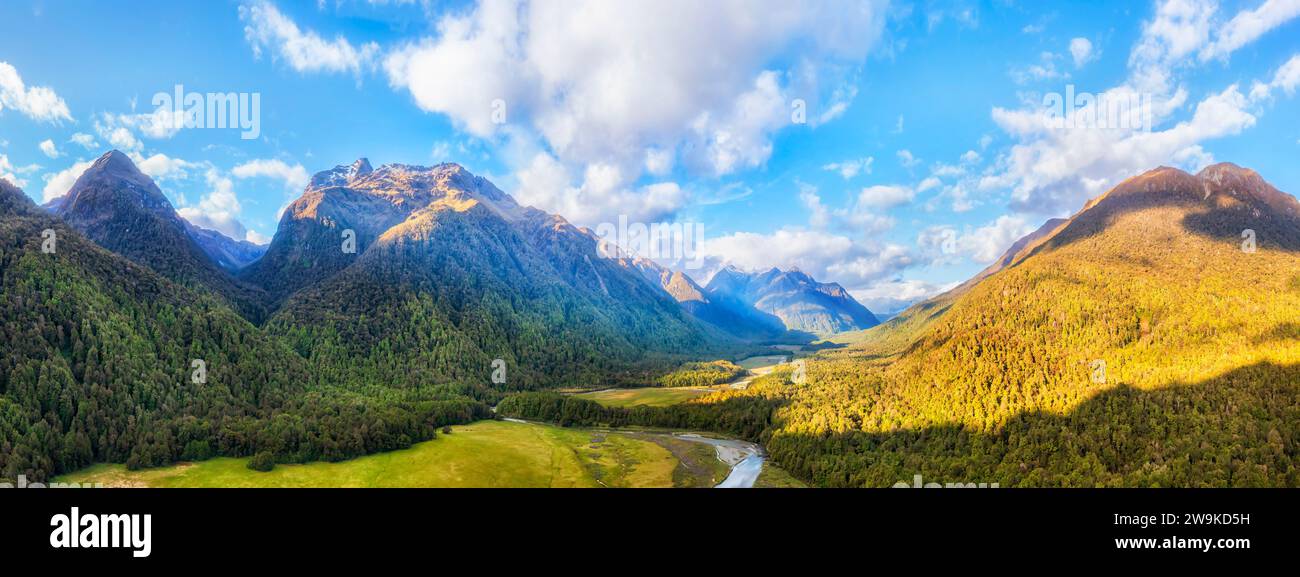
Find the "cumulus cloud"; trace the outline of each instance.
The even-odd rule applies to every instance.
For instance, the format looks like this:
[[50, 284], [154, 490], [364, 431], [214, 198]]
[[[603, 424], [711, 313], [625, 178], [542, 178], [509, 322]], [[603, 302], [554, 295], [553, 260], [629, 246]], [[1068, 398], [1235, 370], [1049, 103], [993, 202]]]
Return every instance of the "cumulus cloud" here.
[[[397, 47], [386, 55], [382, 66], [392, 87], [409, 92], [418, 107], [448, 116], [457, 127], [475, 136], [536, 139], [537, 148], [511, 162], [519, 180], [533, 182], [534, 198], [544, 198], [537, 190], [589, 191], [585, 195], [599, 204], [592, 187], [576, 180], [559, 186], [539, 187], [538, 153], [544, 154], [571, 175], [586, 177], [588, 166], [615, 167], [623, 182], [636, 182], [643, 172], [662, 177], [679, 168], [719, 176], [763, 165], [770, 156], [775, 132], [802, 124], [813, 127], [842, 113], [856, 94], [849, 79], [880, 35], [884, 19], [883, 2], [838, 0], [800, 7], [776, 0], [699, 2], [674, 0], [608, 2], [601, 0], [483, 0], [464, 10], [443, 16], [430, 36]], [[569, 201], [537, 206], [579, 220], [561, 209], [574, 204]], [[780, 57], [793, 46], [800, 51], [796, 59]], [[630, 189], [626, 185], [611, 191], [621, 196]]]
[[175, 136], [185, 125], [185, 111], [161, 107], [152, 112], [146, 113], [106, 113], [101, 115], [97, 122], [108, 129], [125, 128], [151, 139], [166, 139]]
[[247, 229], [238, 219], [242, 209], [234, 189], [232, 180], [214, 168], [209, 168], [204, 175], [209, 191], [202, 197], [197, 205], [179, 207], [176, 212], [192, 224], [199, 227], [217, 231], [233, 239], [243, 239], [247, 237]]
[[1024, 215], [1012, 214], [1001, 216], [989, 223], [977, 227], [967, 226], [960, 230], [955, 227], [943, 225], [927, 227], [918, 235], [917, 245], [925, 259], [934, 264], [955, 264], [967, 259], [978, 264], [990, 264], [1003, 254], [1018, 240], [1037, 229]]
[[248, 229], [244, 240], [257, 245], [268, 245], [273, 238], [251, 229]]
[[341, 35], [328, 40], [311, 30], [303, 30], [268, 0], [246, 2], [239, 7], [240, 18], [245, 24], [245, 38], [252, 48], [255, 57], [260, 57], [264, 51], [269, 51], [273, 58], [283, 61], [296, 71], [301, 72], [351, 73], [357, 75], [371, 66], [380, 48], [374, 43], [366, 43], [359, 46], [354, 45]]
[[25, 179], [20, 177], [19, 175], [30, 171], [31, 167], [26, 167], [20, 168], [13, 165], [7, 155], [0, 154], [0, 178], [7, 180], [12, 184], [20, 188], [24, 188], [28, 182]]
[[911, 305], [925, 300], [952, 289], [959, 283], [936, 283], [920, 280], [896, 278], [888, 278], [870, 284], [863, 288], [849, 290], [851, 295], [879, 317], [890, 317], [904, 310]]
[[1277, 70], [1272, 81], [1269, 86], [1272, 88], [1279, 88], [1286, 92], [1287, 95], [1294, 95], [1297, 87], [1300, 83], [1300, 53], [1290, 59]]
[[1080, 37], [1076, 37], [1071, 40], [1069, 44], [1069, 51], [1076, 68], [1080, 68], [1085, 64], [1095, 58], [1091, 41], [1086, 38]]
[[1199, 51], [1198, 58], [1203, 61], [1214, 59], [1226, 59], [1231, 53], [1257, 39], [1265, 34], [1300, 15], [1300, 0], [1266, 0], [1253, 10], [1244, 10], [1240, 12], [1219, 28], [1215, 39]]
[[1038, 62], [1029, 65], [1013, 67], [1010, 72], [1011, 78], [1018, 84], [1028, 84], [1032, 82], [1058, 79], [1068, 77], [1067, 73], [1058, 70], [1056, 62], [1063, 57], [1053, 52], [1045, 51], [1039, 54]]
[[579, 185], [573, 186], [574, 178], [566, 166], [545, 152], [535, 154], [531, 163], [517, 173], [518, 187], [514, 195], [519, 202], [563, 215], [573, 222], [584, 225], [594, 225], [604, 222], [614, 222], [620, 214], [635, 222], [653, 222], [665, 217], [683, 205], [688, 195], [680, 186], [671, 182], [657, 183], [633, 188], [618, 166], [607, 164], [592, 164], [587, 166]]
[[61, 155], [59, 151], [51, 139], [47, 139], [39, 143], [38, 147], [44, 155], [52, 159], [57, 158]]
[[837, 172], [846, 180], [852, 179], [859, 174], [871, 175], [875, 158], [869, 156], [864, 158], [847, 160], [839, 162], [829, 163], [823, 166], [824, 170]]
[[1212, 25], [1212, 19], [1219, 8], [1214, 0], [1159, 0], [1156, 5], [1156, 12], [1152, 19], [1144, 22], [1140, 39], [1131, 52], [1129, 61], [1134, 85], [1137, 90], [1162, 94], [1168, 92], [1173, 69], [1208, 42]]
[[799, 194], [800, 201], [808, 210], [810, 214], [809, 219], [809, 224], [815, 228], [823, 228], [830, 223], [830, 213], [827, 207], [823, 204], [816, 187], [806, 184], [801, 184]]
[[141, 172], [158, 181], [188, 178], [189, 170], [200, 167], [200, 163], [195, 163], [172, 157], [162, 153], [158, 153], [148, 156], [135, 152], [128, 153]]
[[915, 262], [912, 252], [902, 245], [862, 241], [824, 231], [783, 229], [770, 234], [742, 232], [716, 238], [708, 238], [701, 245], [701, 252], [715, 270], [729, 264], [745, 270], [763, 270], [775, 266], [785, 269], [797, 268], [820, 280], [832, 279], [849, 289], [864, 288], [879, 280], [894, 276]]
[[88, 150], [95, 150], [100, 146], [92, 135], [78, 132], [73, 134], [68, 141], [74, 143]]
[[119, 123], [114, 115], [105, 114], [95, 121], [95, 130], [100, 139], [104, 140], [112, 147], [126, 152], [139, 151], [143, 149], [143, 144], [135, 135], [131, 129]]
[[12, 109], [34, 120], [42, 122], [72, 121], [69, 109], [64, 100], [51, 88], [40, 86], [28, 87], [15, 67], [4, 61], [0, 61], [0, 113], [7, 108]]
[[906, 149], [898, 150], [896, 154], [900, 164], [905, 168], [911, 169], [921, 163], [921, 159], [915, 157], [911, 151]]
[[890, 185], [876, 185], [863, 188], [857, 197], [856, 206], [864, 210], [884, 211], [911, 202], [915, 194], [914, 190], [906, 186]]
[[232, 174], [237, 178], [243, 179], [254, 178], [268, 178], [281, 181], [287, 190], [299, 190], [304, 189], [310, 180], [310, 176], [305, 168], [300, 164], [291, 165], [279, 159], [256, 159], [240, 164], [232, 169]]
[[68, 168], [44, 176], [45, 184], [43, 191], [43, 202], [48, 202], [62, 196], [66, 195], [77, 179], [92, 165], [94, 161], [79, 160]]
[[[1010, 189], [1012, 209], [1059, 216], [1077, 210], [1085, 200], [1100, 194], [1124, 178], [1161, 165], [1171, 165], [1194, 171], [1215, 161], [1203, 143], [1239, 133], [1256, 125], [1260, 102], [1276, 89], [1291, 94], [1300, 79], [1300, 62], [1283, 64], [1270, 81], [1256, 81], [1247, 93], [1235, 84], [1207, 94], [1193, 104], [1188, 91], [1177, 83], [1180, 72], [1198, 62], [1197, 56], [1211, 43], [1219, 5], [1211, 0], [1163, 0], [1157, 3], [1154, 16], [1143, 24], [1142, 32], [1129, 57], [1129, 77], [1122, 83], [1094, 96], [1063, 117], [1050, 107], [1029, 102], [1017, 109], [995, 108], [992, 112], [993, 121], [1017, 142], [997, 159], [993, 170], [979, 181], [979, 190], [985, 192]], [[1256, 11], [1271, 15], [1270, 23], [1287, 13], [1277, 6], [1262, 6]], [[1122, 102], [1119, 115], [1110, 115], [1106, 106]], [[1234, 41], [1211, 50], [1217, 52], [1242, 45]], [[1253, 21], [1241, 12], [1229, 22]], [[1252, 40], [1259, 35], [1238, 35], [1232, 38]], [[1216, 37], [1220, 40], [1228, 38], [1226, 30]]]
[[[1020, 142], [998, 160], [998, 173], [985, 177], [981, 182], [981, 188], [1012, 188], [1012, 208], [1048, 214], [1068, 213], [1080, 207], [1085, 200], [1099, 194], [1122, 179], [1163, 164], [1173, 164], [1193, 171], [1211, 163], [1213, 158], [1201, 147], [1204, 141], [1239, 133], [1255, 124], [1257, 118], [1249, 111], [1250, 102], [1235, 84], [1218, 93], [1210, 95], [1197, 104], [1191, 118], [1164, 129], [1147, 131], [1140, 128], [1101, 128], [1083, 125], [1072, 128], [1053, 128], [1042, 110], [1027, 109], [1017, 110], [994, 109], [993, 120], [1010, 134], [1020, 137]], [[1122, 87], [1108, 92], [1108, 98], [1127, 99], [1128, 88]], [[1163, 119], [1169, 114], [1148, 110], [1150, 118]], [[1144, 108], [1156, 108], [1155, 104], [1147, 103]]]

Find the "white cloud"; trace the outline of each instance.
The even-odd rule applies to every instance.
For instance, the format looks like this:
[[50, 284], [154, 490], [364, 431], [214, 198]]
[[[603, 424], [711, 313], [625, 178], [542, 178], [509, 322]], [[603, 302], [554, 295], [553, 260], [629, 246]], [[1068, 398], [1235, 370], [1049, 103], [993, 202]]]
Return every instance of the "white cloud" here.
[[1289, 95], [1294, 95], [1297, 86], [1300, 86], [1300, 53], [1290, 59], [1277, 70], [1270, 85], [1273, 88], [1279, 88], [1285, 91]]
[[[1239, 133], [1255, 124], [1257, 118], [1249, 111], [1250, 101], [1233, 85], [1219, 93], [1210, 95], [1198, 103], [1191, 118], [1162, 130], [1083, 127], [1072, 128], [1051, 128], [1042, 110], [1026, 109], [1014, 111], [995, 108], [993, 114], [994, 121], [1010, 134], [1018, 136], [1021, 141], [998, 159], [995, 173], [982, 178], [981, 189], [1012, 188], [1012, 204], [1016, 209], [1051, 214], [1063, 214], [1078, 209], [1086, 199], [1096, 196], [1123, 179], [1163, 164], [1172, 164], [1194, 171], [1213, 161], [1200, 144], [1205, 141]], [[1157, 124], [1167, 116], [1167, 112], [1153, 110], [1151, 114]], [[1121, 86], [1109, 92], [1118, 100], [1128, 89]], [[1147, 104], [1151, 108], [1159, 108], [1158, 104]]]
[[1011, 78], [1018, 84], [1026, 84], [1037, 81], [1052, 80], [1068, 77], [1068, 74], [1058, 70], [1056, 62], [1061, 59], [1060, 55], [1048, 51], [1040, 52], [1038, 63], [1025, 66], [1013, 67], [1010, 72]]
[[[1268, 83], [1256, 81], [1246, 95], [1235, 84], [1205, 95], [1190, 108], [1188, 91], [1177, 82], [1179, 73], [1198, 62], [1195, 56], [1208, 45], [1216, 24], [1217, 3], [1209, 0], [1163, 0], [1157, 3], [1154, 17], [1143, 24], [1142, 32], [1129, 57], [1129, 77], [1122, 83], [1096, 96], [1099, 101], [1133, 103], [1120, 126], [1100, 126], [1087, 120], [1106, 115], [1095, 105], [1080, 107], [1072, 118], [1080, 120], [1078, 126], [1053, 126], [1054, 111], [1031, 102], [1018, 109], [994, 108], [993, 121], [1017, 142], [998, 158], [992, 170], [981, 178], [978, 189], [984, 192], [1010, 190], [1013, 209], [1052, 215], [1068, 214], [1121, 180], [1161, 165], [1171, 165], [1194, 171], [1214, 161], [1204, 142], [1240, 133], [1256, 124], [1260, 101], [1278, 88], [1290, 94], [1300, 79], [1300, 62], [1284, 64]], [[1240, 47], [1236, 41], [1221, 45]], [[1277, 17], [1276, 7], [1266, 12]]]
[[[587, 174], [586, 165], [616, 166], [624, 182], [636, 182], [643, 172], [662, 177], [678, 167], [717, 176], [760, 166], [771, 156], [773, 135], [798, 123], [796, 112], [803, 114], [810, 129], [841, 114], [856, 94], [850, 78], [881, 34], [884, 18], [883, 1], [834, 0], [803, 7], [776, 0], [700, 2], [688, 0], [534, 0], [486, 0], [438, 19], [435, 34], [393, 49], [384, 59], [383, 68], [392, 87], [409, 92], [419, 108], [448, 116], [457, 127], [480, 138], [522, 139], [534, 142], [509, 161], [522, 182], [528, 170], [537, 181], [536, 156], [544, 153], [575, 177]], [[567, 182], [563, 190], [594, 190], [578, 182]], [[801, 51], [795, 59], [782, 57], [793, 46]], [[585, 195], [603, 206], [610, 203], [589, 192]]]
[[1205, 45], [1209, 39], [1213, 17], [1218, 7], [1214, 0], [1162, 0], [1157, 2], [1156, 13], [1151, 20], [1144, 22], [1142, 36], [1131, 52], [1129, 62], [1135, 88], [1144, 92], [1165, 93], [1169, 90], [1172, 69]]
[[822, 204], [821, 199], [816, 188], [810, 185], [805, 184], [801, 184], [800, 187], [799, 197], [801, 202], [810, 212], [809, 222], [812, 227], [822, 229], [830, 223], [830, 213], [826, 206]]
[[840, 283], [850, 290], [863, 288], [874, 282], [895, 275], [915, 262], [909, 250], [899, 245], [857, 241], [848, 237], [821, 231], [782, 229], [770, 234], [741, 232], [722, 237], [705, 239], [700, 249], [707, 262], [717, 269], [728, 263], [746, 270], [763, 270], [776, 266], [784, 269], [797, 268], [824, 282], [833, 280]]
[[115, 116], [106, 114], [95, 122], [95, 129], [99, 137], [105, 141], [112, 147], [125, 152], [138, 152], [143, 148], [143, 144], [128, 127], [120, 125], [116, 120]]
[[672, 171], [674, 163], [674, 151], [670, 149], [660, 149], [652, 147], [646, 150], [644, 163], [646, 171], [653, 175], [661, 176], [667, 174]]
[[862, 189], [856, 200], [858, 208], [863, 210], [884, 211], [911, 202], [915, 194], [914, 190], [908, 187], [893, 185], [876, 185]]
[[256, 245], [265, 245], [271, 242], [272, 238], [268, 236], [251, 229], [248, 229], [244, 239]]
[[981, 265], [990, 264], [1003, 254], [1018, 240], [1037, 229], [1022, 215], [1010, 214], [1001, 216], [986, 225], [978, 227], [966, 226], [962, 231], [952, 226], [940, 225], [928, 227], [918, 235], [917, 244], [925, 258], [936, 264], [957, 264], [964, 258]]
[[917, 187], [917, 192], [926, 192], [942, 185], [942, 181], [938, 178], [934, 176], [929, 176], [922, 180], [920, 184]]
[[291, 165], [279, 159], [256, 159], [240, 164], [232, 169], [232, 174], [237, 178], [243, 179], [261, 177], [274, 179], [282, 181], [287, 190], [301, 190], [305, 188], [310, 180], [310, 176], [305, 168], [300, 164]]
[[1069, 51], [1073, 60], [1075, 67], [1080, 68], [1085, 64], [1095, 58], [1092, 43], [1087, 38], [1077, 37], [1071, 40], [1069, 46]]
[[109, 129], [126, 128], [140, 133], [149, 139], [166, 139], [175, 136], [185, 125], [185, 111], [161, 107], [152, 112], [146, 113], [126, 113], [120, 114], [106, 113], [100, 116], [99, 122]]
[[24, 188], [28, 182], [24, 179], [17, 176], [18, 171], [11, 163], [7, 155], [0, 154], [0, 178], [7, 180], [12, 184], [20, 188]]
[[165, 154], [157, 153], [147, 157], [137, 152], [130, 152], [129, 155], [140, 171], [157, 181], [188, 178], [188, 170], [199, 167], [200, 163], [193, 163], [177, 158], [170, 157]]
[[66, 195], [78, 178], [92, 165], [93, 161], [79, 161], [64, 170], [44, 175], [45, 184], [43, 191], [43, 202], [48, 202], [62, 196]]
[[1226, 59], [1232, 52], [1253, 41], [1270, 31], [1300, 15], [1300, 0], [1266, 0], [1254, 10], [1242, 10], [1225, 24], [1221, 26], [1213, 42], [1201, 49], [1197, 56], [1203, 61], [1214, 59]]
[[74, 143], [88, 150], [94, 150], [100, 145], [95, 140], [93, 136], [88, 134], [79, 132], [72, 135], [69, 142]]
[[921, 164], [921, 159], [915, 157], [911, 151], [906, 149], [897, 151], [897, 158], [902, 166], [909, 169]]
[[371, 66], [379, 50], [378, 44], [370, 43], [355, 46], [341, 35], [327, 41], [314, 31], [302, 29], [292, 20], [279, 11], [275, 5], [265, 0], [255, 0], [239, 6], [240, 19], [246, 24], [244, 30], [246, 39], [253, 50], [255, 57], [260, 57], [264, 50], [270, 51], [274, 58], [282, 59], [292, 68], [299, 72], [351, 73], [357, 75]]
[[520, 203], [563, 215], [571, 221], [583, 225], [594, 225], [604, 222], [615, 222], [620, 214], [635, 222], [655, 222], [671, 214], [685, 204], [688, 194], [675, 183], [665, 182], [652, 184], [633, 189], [619, 168], [609, 164], [592, 164], [587, 166], [580, 185], [572, 186], [573, 178], [567, 167], [548, 154], [539, 151], [528, 166], [517, 173], [518, 188], [514, 196]]
[[209, 168], [205, 174], [205, 178], [210, 191], [204, 195], [196, 206], [184, 206], [177, 209], [178, 213], [193, 225], [217, 231], [233, 239], [242, 239], [247, 237], [247, 230], [238, 219], [242, 208], [235, 193], [232, 180], [213, 168]]
[[60, 153], [51, 139], [47, 139], [39, 143], [39, 148], [43, 154], [52, 159], [60, 157]]
[[71, 115], [65, 101], [50, 88], [41, 86], [27, 87], [15, 67], [4, 61], [0, 61], [0, 113], [7, 108], [13, 109], [34, 120], [44, 122], [72, 121]]
[[896, 278], [889, 278], [872, 283], [864, 288], [850, 290], [852, 296], [878, 316], [895, 314], [918, 302], [920, 302], [952, 289], [959, 283], [939, 284], [926, 281]]
[[871, 175], [874, 161], [873, 157], [868, 156], [864, 158], [847, 160], [833, 163], [829, 163], [823, 166], [824, 170], [837, 172], [846, 180], [852, 179], [859, 174]]

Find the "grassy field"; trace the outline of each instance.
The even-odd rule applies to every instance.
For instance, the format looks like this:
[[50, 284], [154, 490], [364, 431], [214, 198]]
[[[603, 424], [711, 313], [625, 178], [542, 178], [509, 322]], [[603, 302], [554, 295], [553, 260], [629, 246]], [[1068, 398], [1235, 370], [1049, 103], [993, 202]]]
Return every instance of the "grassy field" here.
[[743, 368], [751, 370], [769, 366], [779, 364], [785, 361], [788, 356], [782, 355], [768, 355], [762, 356], [749, 357], [736, 363]]
[[128, 471], [123, 465], [98, 465], [58, 478], [57, 482], [94, 483], [119, 487], [661, 487], [688, 486], [711, 486], [718, 472], [714, 467], [684, 466], [671, 450], [654, 442], [624, 434], [499, 421], [483, 421], [454, 428], [454, 432], [404, 450], [362, 457], [345, 462], [278, 465], [270, 472], [255, 472], [246, 467], [247, 459], [221, 458], [154, 469]]
[[681, 388], [643, 387], [645, 388], [617, 389], [578, 394], [577, 397], [595, 401], [605, 406], [620, 407], [648, 406], [653, 407], [660, 407], [673, 405], [711, 392], [702, 388]]
[[791, 475], [786, 471], [776, 466], [769, 461], [764, 464], [764, 468], [755, 482], [754, 488], [809, 488], [806, 484]]

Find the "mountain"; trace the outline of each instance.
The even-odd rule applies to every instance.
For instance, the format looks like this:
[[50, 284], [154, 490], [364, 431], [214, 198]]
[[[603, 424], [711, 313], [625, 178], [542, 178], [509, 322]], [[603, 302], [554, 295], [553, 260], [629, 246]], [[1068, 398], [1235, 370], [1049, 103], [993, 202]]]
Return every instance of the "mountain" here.
[[189, 234], [190, 224], [180, 217], [155, 183], [140, 171], [124, 153], [114, 150], [98, 158], [77, 180], [63, 200], [49, 205], [56, 215], [102, 247], [152, 269], [165, 277], [188, 287], [200, 287], [218, 294], [244, 315], [256, 322], [265, 315], [262, 291], [237, 281], [219, 267]]
[[[678, 359], [733, 346], [689, 316], [669, 297], [614, 260], [599, 256], [596, 238], [559, 217], [521, 205], [487, 181], [452, 163], [426, 167], [391, 164], [374, 169], [366, 159], [316, 174], [301, 197], [288, 206], [266, 254], [242, 272], [240, 277], [263, 287], [280, 308], [268, 325], [271, 331], [286, 335], [306, 354], [324, 364], [352, 358], [342, 370], [367, 366], [386, 373], [391, 382], [442, 381], [484, 382], [497, 358], [507, 363], [510, 387], [651, 381], [655, 373]], [[344, 250], [345, 240], [356, 244], [353, 251]]]
[[880, 324], [874, 314], [855, 300], [844, 288], [836, 283], [820, 283], [799, 270], [784, 271], [774, 268], [762, 273], [747, 273], [733, 267], [727, 267], [715, 274], [705, 289], [710, 298], [734, 310], [744, 305], [778, 318], [786, 329], [820, 335], [864, 329]]
[[1194, 174], [1163, 167], [1126, 180], [1062, 222], [1050, 222], [975, 279], [949, 293], [913, 307], [896, 321], [866, 332], [862, 342], [808, 361], [807, 384], [768, 392], [784, 398], [768, 448], [777, 462], [822, 485], [887, 486], [918, 474], [937, 481], [996, 482], [1006, 486], [1296, 486], [1300, 477], [1287, 441], [1300, 436], [1300, 203], [1249, 170], [1223, 163]]
[[266, 251], [268, 245], [260, 245], [244, 240], [235, 240], [217, 231], [202, 228], [185, 221], [186, 231], [212, 261], [223, 269], [232, 273], [241, 269], [260, 258]]
[[649, 259], [638, 257], [626, 257], [619, 260], [627, 268], [636, 271], [652, 285], [660, 288], [677, 301], [681, 307], [695, 317], [734, 337], [754, 341], [786, 340], [791, 336], [779, 317], [761, 311], [746, 302], [720, 295], [711, 294], [683, 272], [670, 270]]
[[[60, 219], [39, 208], [8, 182], [0, 179], [0, 320], [0, 468], [0, 479], [12, 482], [21, 475], [35, 483], [98, 462], [118, 462], [134, 468], [219, 456], [245, 456], [264, 451], [280, 462], [336, 461], [371, 452], [403, 448], [434, 435], [437, 427], [488, 417], [488, 406], [471, 395], [482, 393], [441, 383], [384, 394], [361, 394], [373, 381], [348, 381], [314, 367], [279, 340], [259, 330], [209, 291], [177, 285], [149, 268], [105, 250]], [[42, 250], [49, 230], [55, 234], [52, 252]], [[203, 361], [203, 376], [196, 376], [196, 361]]]

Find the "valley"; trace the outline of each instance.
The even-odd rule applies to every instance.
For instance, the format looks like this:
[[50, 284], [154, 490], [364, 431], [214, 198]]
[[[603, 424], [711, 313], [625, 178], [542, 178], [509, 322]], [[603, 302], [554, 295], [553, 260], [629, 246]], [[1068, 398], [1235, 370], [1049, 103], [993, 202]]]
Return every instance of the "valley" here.
[[[753, 487], [763, 466], [760, 458], [745, 460], [759, 449], [749, 444], [690, 435], [673, 435], [656, 431], [615, 431], [595, 429], [562, 428], [543, 424], [489, 420], [453, 427], [452, 432], [402, 450], [381, 453], [335, 463], [284, 464], [264, 473], [247, 468], [248, 458], [221, 458], [132, 471], [121, 465], [97, 465], [57, 478], [55, 482], [99, 484], [105, 487], [151, 487], [174, 488], [217, 487], [251, 488], [255, 487], [434, 488], [634, 488], [713, 487], [725, 482], [733, 466], [745, 466], [745, 474], [731, 482]], [[779, 481], [789, 477], [783, 471], [768, 474]]]
[[[67, 196], [38, 208], [18, 189], [0, 181], [0, 276], [6, 348], [0, 371], [0, 476], [139, 486], [583, 486], [646, 487], [776, 486], [883, 487], [914, 476], [965, 477], [1012, 486], [1271, 486], [1300, 484], [1291, 451], [1299, 438], [1300, 204], [1248, 169], [1221, 163], [1196, 174], [1163, 167], [1129, 178], [1066, 219], [1050, 220], [969, 280], [882, 323], [838, 284], [819, 282], [798, 270], [723, 268], [705, 285], [646, 260], [600, 257], [592, 233], [514, 199], [458, 165], [372, 167], [365, 159], [318, 173], [286, 211], [264, 255], [186, 225], [154, 183], [123, 154], [112, 150], [87, 168]], [[40, 249], [47, 230], [60, 237], [57, 253]]]

